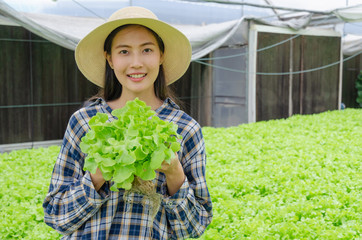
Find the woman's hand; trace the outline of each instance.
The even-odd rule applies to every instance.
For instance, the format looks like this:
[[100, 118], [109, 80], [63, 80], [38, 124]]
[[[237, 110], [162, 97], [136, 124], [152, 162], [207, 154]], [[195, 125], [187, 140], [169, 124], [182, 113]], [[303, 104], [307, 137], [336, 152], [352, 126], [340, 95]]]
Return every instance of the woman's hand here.
[[166, 176], [166, 181], [168, 192], [170, 196], [174, 195], [179, 189], [182, 185], [185, 180], [186, 176], [185, 176], [183, 168], [178, 158], [178, 154], [176, 152], [176, 157], [169, 162], [171, 163], [167, 163], [165, 160], [162, 164], [160, 169], [157, 170], [167, 175]]
[[97, 192], [100, 189], [106, 181], [105, 180], [99, 168], [98, 167], [95, 174], [90, 173], [90, 174], [92, 181], [93, 184]]

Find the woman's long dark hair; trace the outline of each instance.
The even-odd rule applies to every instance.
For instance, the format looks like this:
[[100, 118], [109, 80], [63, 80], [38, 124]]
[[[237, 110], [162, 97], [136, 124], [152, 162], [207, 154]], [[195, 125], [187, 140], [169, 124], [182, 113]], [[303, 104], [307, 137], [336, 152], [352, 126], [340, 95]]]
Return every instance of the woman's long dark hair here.
[[[117, 99], [121, 96], [122, 92], [122, 86], [116, 77], [113, 69], [112, 69], [109, 64], [106, 60], [105, 69], [106, 67], [105, 76], [105, 83], [104, 88], [100, 90], [100, 92], [96, 95], [104, 98], [104, 100], [109, 101]], [[159, 73], [154, 84], [154, 88], [155, 94], [159, 99], [164, 100], [169, 97], [175, 101], [174, 93], [167, 84], [165, 78], [163, 67], [162, 63], [159, 69]], [[105, 41], [104, 46], [104, 50], [107, 54], [111, 55], [111, 49], [113, 40], [116, 34], [123, 29], [132, 25], [123, 25], [113, 30], [108, 36]], [[147, 29], [153, 34], [156, 39], [159, 49], [163, 54], [165, 50], [164, 44], [161, 38], [152, 30], [146, 27], [145, 28]]]

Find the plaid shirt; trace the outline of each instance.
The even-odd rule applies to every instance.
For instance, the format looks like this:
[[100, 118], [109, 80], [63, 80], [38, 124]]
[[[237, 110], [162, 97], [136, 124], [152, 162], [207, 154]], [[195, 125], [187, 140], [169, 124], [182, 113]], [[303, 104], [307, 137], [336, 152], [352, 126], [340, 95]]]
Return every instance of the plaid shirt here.
[[166, 99], [161, 107], [156, 110], [157, 116], [166, 121], [172, 121], [178, 125], [178, 133], [182, 135], [181, 149], [178, 154], [186, 176], [186, 180], [176, 194], [172, 196], [167, 195], [165, 174], [157, 172], [156, 182], [157, 192], [162, 195], [161, 206], [154, 219], [150, 217], [151, 206], [149, 199], [145, 199], [143, 195], [135, 193], [126, 196], [123, 188], [118, 192], [109, 191], [109, 184], [104, 184], [98, 192], [94, 188], [88, 171], [83, 171], [85, 154], [81, 152], [79, 145], [81, 139], [89, 129], [88, 121], [98, 112], [107, 113], [112, 121], [111, 109], [103, 99], [97, 99], [94, 103], [75, 112], [70, 119], [59, 154], [53, 170], [49, 191], [43, 203], [45, 215], [44, 219], [47, 224], [65, 236], [61, 239], [181, 239], [201, 236], [212, 219], [212, 203], [206, 183], [205, 174], [206, 159], [204, 141], [199, 124], [184, 112], [170, 99]]

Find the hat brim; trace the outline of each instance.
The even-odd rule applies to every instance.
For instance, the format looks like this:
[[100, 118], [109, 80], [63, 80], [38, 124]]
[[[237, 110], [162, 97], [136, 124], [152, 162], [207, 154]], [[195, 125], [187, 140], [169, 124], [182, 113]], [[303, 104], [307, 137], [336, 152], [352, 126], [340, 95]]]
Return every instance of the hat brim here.
[[105, 79], [105, 64], [106, 60], [104, 56], [104, 42], [108, 35], [116, 28], [123, 25], [132, 24], [142, 25], [151, 29], [162, 39], [165, 47], [163, 66], [166, 82], [168, 85], [178, 80], [185, 73], [189, 66], [191, 59], [192, 51], [190, 43], [184, 34], [175, 28], [159, 20], [147, 18], [131, 18], [127, 19], [120, 19], [107, 22], [96, 28], [84, 37], [78, 44], [75, 51], [75, 59], [79, 69], [88, 80], [101, 87], [104, 87]]

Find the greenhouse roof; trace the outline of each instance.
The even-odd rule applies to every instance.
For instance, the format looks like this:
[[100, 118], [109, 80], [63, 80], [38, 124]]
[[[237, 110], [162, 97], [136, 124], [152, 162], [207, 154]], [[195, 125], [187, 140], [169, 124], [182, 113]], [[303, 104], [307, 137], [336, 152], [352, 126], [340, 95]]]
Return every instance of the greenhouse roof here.
[[12, 22], [22, 26], [53, 42], [73, 50], [78, 41], [93, 28], [103, 23], [111, 13], [120, 8], [132, 5], [142, 6], [151, 9], [162, 20], [171, 24], [183, 31], [193, 44], [193, 48], [198, 54], [193, 53], [193, 58], [195, 59], [215, 49], [225, 42], [240, 26], [244, 19], [252, 19], [260, 24], [286, 27], [295, 30], [311, 27], [319, 27], [332, 29], [340, 33], [344, 40], [344, 52], [349, 55], [361, 50], [362, 42], [362, 0], [347, 0], [346, 2], [338, 0], [300, 1], [272, 0], [213, 1], [147, 0], [31, 0], [0, 0], [0, 24]]
[[162, 20], [172, 24], [208, 24], [233, 20], [241, 18], [242, 16], [255, 17], [271, 20], [294, 17], [310, 13], [319, 14], [328, 13], [337, 9], [362, 5], [362, 0], [348, 0], [344, 1], [338, 0], [306, 0], [302, 1], [280, 0], [253, 0], [231, 1], [225, 0], [223, 1], [177, 0], [82, 0], [1, 0], [19, 12], [53, 14], [69, 16], [92, 17], [107, 19], [112, 13], [120, 8], [132, 5], [145, 7], [153, 11]]

